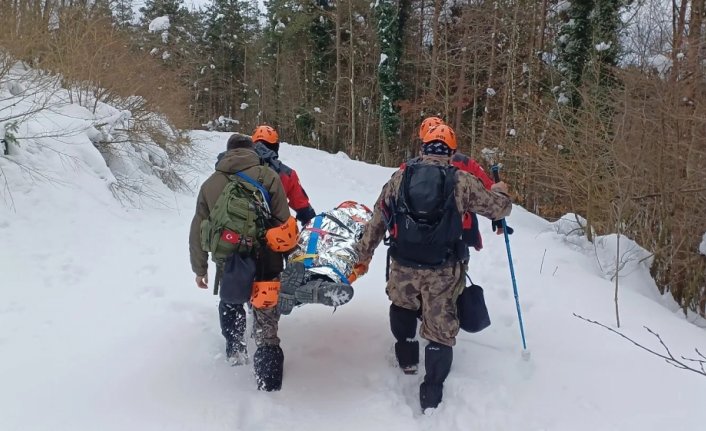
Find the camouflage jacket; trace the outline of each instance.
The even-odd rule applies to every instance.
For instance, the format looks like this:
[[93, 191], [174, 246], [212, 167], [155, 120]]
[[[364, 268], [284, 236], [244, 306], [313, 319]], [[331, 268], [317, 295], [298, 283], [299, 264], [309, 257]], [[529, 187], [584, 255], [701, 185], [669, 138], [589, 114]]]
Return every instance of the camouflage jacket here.
[[[487, 190], [479, 179], [469, 173], [457, 169], [456, 174], [455, 201], [460, 214], [472, 212], [494, 220], [503, 218], [510, 214], [512, 207], [510, 198], [502, 194]], [[387, 227], [385, 221], [383, 213], [397, 199], [404, 172], [402, 168], [394, 173], [389, 181], [384, 185], [381, 193], [375, 205], [372, 219], [366, 226], [361, 239], [354, 248], [358, 254], [360, 262], [365, 262], [371, 259], [375, 249], [383, 239]], [[450, 158], [443, 156], [421, 156], [420, 163], [439, 165], [445, 165], [450, 164]]]

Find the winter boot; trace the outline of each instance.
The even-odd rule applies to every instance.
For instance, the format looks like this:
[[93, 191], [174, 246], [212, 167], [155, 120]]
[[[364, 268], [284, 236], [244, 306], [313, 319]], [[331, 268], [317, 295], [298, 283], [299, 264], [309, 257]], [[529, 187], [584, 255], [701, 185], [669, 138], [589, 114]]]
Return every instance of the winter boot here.
[[240, 365], [247, 364], [249, 361], [246, 342], [244, 336], [246, 325], [246, 314], [242, 304], [232, 304], [221, 301], [219, 304], [219, 315], [222, 334], [226, 340], [226, 358], [231, 365]]
[[305, 283], [305, 268], [302, 262], [297, 262], [293, 263], [289, 263], [286, 268], [282, 273], [280, 278], [281, 280], [279, 295], [277, 307], [279, 308], [280, 314], [285, 315], [290, 314], [294, 307], [299, 304], [295, 297], [295, 293], [298, 288]]
[[316, 303], [336, 307], [344, 304], [350, 301], [353, 296], [353, 289], [350, 285], [342, 283], [336, 283], [322, 279], [314, 279], [296, 289], [295, 296], [296, 300], [302, 303]]
[[395, 344], [395, 353], [399, 366], [405, 374], [417, 374], [419, 359], [419, 342], [414, 339], [416, 334], [417, 320], [417, 311], [406, 309], [391, 303], [390, 310], [390, 323], [392, 332], [397, 341]]
[[249, 363], [249, 357], [247, 351], [247, 347], [244, 341], [234, 342], [226, 341], [226, 357], [228, 362], [233, 366], [245, 365]]
[[254, 357], [254, 369], [258, 387], [259, 390], [270, 391], [277, 391], [281, 389], [283, 374], [283, 364], [284, 356], [281, 347], [277, 345], [263, 345], [256, 350]]
[[400, 367], [405, 374], [412, 375], [416, 375], [418, 371], [419, 355], [419, 342], [415, 340], [413, 341], [404, 341], [395, 343], [395, 353]]
[[430, 342], [426, 347], [425, 352], [425, 364], [426, 374], [423, 382], [420, 387], [420, 404], [423, 411], [428, 408], [436, 408], [442, 400], [443, 388], [443, 384], [449, 373], [453, 358], [453, 351], [451, 347], [434, 342]]

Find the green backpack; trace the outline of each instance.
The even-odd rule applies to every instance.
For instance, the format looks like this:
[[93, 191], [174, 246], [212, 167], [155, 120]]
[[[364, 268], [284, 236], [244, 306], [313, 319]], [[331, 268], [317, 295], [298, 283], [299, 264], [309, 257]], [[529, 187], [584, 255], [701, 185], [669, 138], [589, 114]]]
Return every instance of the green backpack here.
[[261, 167], [260, 178], [256, 181], [241, 172], [229, 176], [229, 181], [220, 195], [208, 219], [201, 221], [201, 244], [203, 250], [212, 253], [213, 262], [222, 263], [231, 254], [236, 253], [243, 255], [254, 255], [263, 244], [267, 221], [270, 220], [269, 195], [266, 189], [261, 184], [262, 174], [266, 168]]

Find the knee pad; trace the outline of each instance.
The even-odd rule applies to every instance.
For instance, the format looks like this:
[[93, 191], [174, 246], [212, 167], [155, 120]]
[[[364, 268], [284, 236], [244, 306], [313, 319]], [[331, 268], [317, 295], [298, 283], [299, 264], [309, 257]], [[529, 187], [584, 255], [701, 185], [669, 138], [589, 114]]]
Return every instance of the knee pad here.
[[280, 280], [272, 280], [270, 281], [257, 281], [253, 283], [252, 295], [250, 299], [250, 302], [254, 308], [262, 309], [275, 307], [277, 305], [280, 288]]

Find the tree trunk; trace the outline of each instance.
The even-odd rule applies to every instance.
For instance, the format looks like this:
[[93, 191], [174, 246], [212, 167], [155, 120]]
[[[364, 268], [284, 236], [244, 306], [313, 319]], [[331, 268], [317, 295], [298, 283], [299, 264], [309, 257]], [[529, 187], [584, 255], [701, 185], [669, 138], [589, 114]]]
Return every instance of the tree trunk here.
[[340, 92], [341, 72], [341, 19], [342, 21], [340, 2], [336, 2], [336, 18], [335, 27], [336, 31], [335, 44], [335, 54], [336, 58], [335, 63], [336, 73], [334, 95], [333, 118], [331, 128], [331, 135], [330, 137], [334, 153], [339, 150], [339, 124], [338, 124]]
[[672, 69], [670, 78], [673, 83], [677, 82], [680, 76], [680, 69], [677, 55], [682, 50], [682, 41], [685, 28], [686, 12], [689, 0], [682, 0], [680, 6], [677, 7], [676, 0], [673, 0], [672, 6], [673, 14], [676, 12], [677, 16], [675, 21], [673, 16], [673, 45], [671, 54], [672, 60]]
[[484, 146], [488, 138], [488, 130], [490, 123], [490, 111], [492, 98], [487, 93], [487, 89], [493, 88], [494, 82], [494, 77], [496, 58], [497, 42], [496, 44], [497, 28], [497, 10], [494, 8], [492, 18], [492, 29], [491, 44], [490, 61], [487, 73], [488, 75], [486, 91], [484, 93], [485, 100], [481, 136], [481, 141]]
[[435, 0], [433, 19], [432, 23], [433, 27], [432, 39], [432, 47], [430, 77], [430, 87], [429, 94], [432, 99], [436, 98], [437, 94], [437, 84], [439, 79], [437, 74], [438, 66], [439, 35], [439, 22], [440, 14], [445, 0]]
[[[458, 81], [458, 87], [456, 93], [455, 108], [455, 114], [453, 124], [453, 128], [457, 131], [457, 135], [461, 127], [462, 117], [466, 96], [466, 76], [468, 64], [468, 46], [470, 45], [468, 42], [468, 33], [470, 24], [464, 25], [463, 36], [461, 40], [461, 66], [459, 70]], [[465, 12], [462, 16], [460, 21], [462, 22], [465, 15]]]
[[352, 0], [348, 0], [348, 10], [350, 30], [349, 44], [350, 48], [349, 60], [350, 68], [350, 74], [349, 78], [350, 86], [350, 137], [351, 141], [350, 152], [351, 157], [356, 158], [356, 123], [355, 94], [354, 88], [355, 78], [355, 71], [354, 64], [355, 66], [354, 36], [354, 24], [352, 12]]

